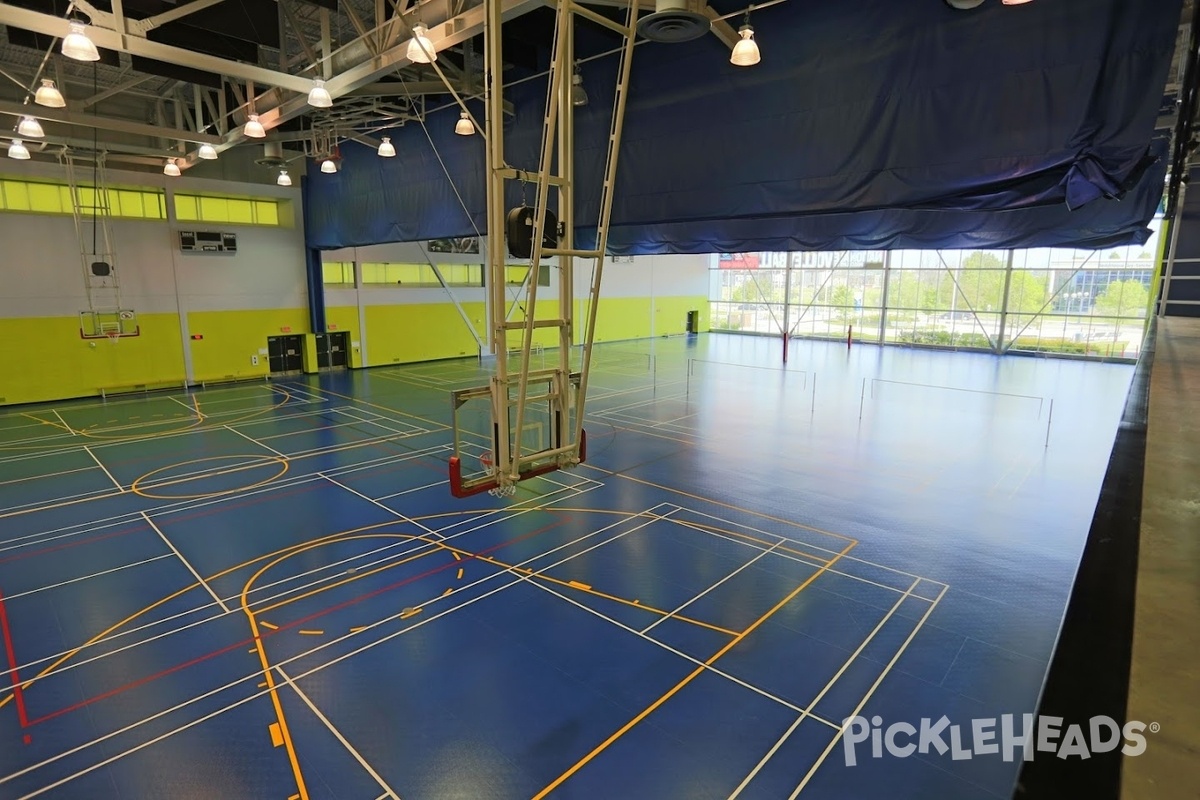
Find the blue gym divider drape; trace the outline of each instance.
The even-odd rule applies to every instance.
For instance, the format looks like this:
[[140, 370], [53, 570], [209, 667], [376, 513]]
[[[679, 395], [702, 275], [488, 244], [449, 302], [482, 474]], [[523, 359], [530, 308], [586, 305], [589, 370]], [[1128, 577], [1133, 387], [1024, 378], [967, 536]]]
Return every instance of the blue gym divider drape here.
[[[1008, 7], [991, 0], [972, 12], [955, 11], [939, 0], [842, 0], [830, 3], [786, 3], [756, 12], [752, 18], [762, 50], [762, 64], [748, 69], [728, 64], [728, 52], [713, 35], [684, 44], [644, 44], [637, 47], [609, 248], [619, 254], [848, 248], [1103, 246], [1144, 241], [1162, 190], [1166, 147], [1152, 140], [1181, 11], [1181, 0], [1053, 0]], [[347, 142], [341, 172], [330, 177], [309, 166], [309, 244], [320, 249], [469, 234], [484, 227], [483, 139], [453, 135], [456, 108], [428, 115], [428, 130], [452, 176], [453, 188], [419, 123], [392, 131], [399, 157], [381, 160], [368, 148]], [[577, 219], [582, 247], [593, 237], [586, 221], [596, 216], [616, 61], [610, 56], [583, 65], [590, 102], [577, 113]], [[546, 82], [538, 78], [509, 90], [517, 113], [505, 123], [510, 165], [535, 168]], [[509, 205], [521, 203], [520, 186], [510, 186]], [[470, 212], [469, 218], [454, 195], [455, 186]]]

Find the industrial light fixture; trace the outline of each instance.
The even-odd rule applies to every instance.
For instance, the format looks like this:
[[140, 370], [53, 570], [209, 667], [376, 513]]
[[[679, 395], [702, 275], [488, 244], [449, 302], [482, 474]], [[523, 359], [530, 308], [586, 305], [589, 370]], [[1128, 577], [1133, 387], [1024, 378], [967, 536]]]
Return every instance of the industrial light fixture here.
[[1002, 0], [1002, 4], [1007, 5], [1015, 5], [1024, 4], [1032, 0]]
[[266, 131], [261, 123], [257, 114], [251, 114], [244, 127], [243, 132], [246, 137], [253, 138], [266, 138]]
[[455, 126], [455, 133], [464, 136], [469, 136], [476, 133], [475, 127], [467, 111], [461, 111], [460, 117]]
[[198, 158], [204, 160], [214, 160], [218, 159], [218, 153], [212, 145], [205, 143], [200, 146], [197, 155]]
[[282, 186], [292, 186], [292, 180], [286, 169], [281, 169], [277, 179], [277, 185]]
[[755, 7], [751, 4], [746, 11], [743, 25], [738, 29], [740, 39], [733, 48], [730, 59], [730, 63], [737, 66], [753, 66], [760, 62], [760, 50], [754, 39], [754, 30], [749, 21], [750, 12]]
[[583, 79], [577, 63], [572, 78], [571, 97], [572, 105], [578, 107], [587, 106], [589, 98], [583, 84]]
[[416, 63], [430, 63], [437, 60], [436, 50], [431, 40], [426, 35], [429, 29], [422, 23], [418, 22], [412, 29], [413, 37], [408, 46], [406, 55], [409, 61]]
[[321, 164], [320, 171], [325, 174], [333, 174], [338, 171], [337, 164], [331, 157], [327, 157]]
[[172, 177], [180, 177], [181, 172], [174, 158], [169, 158], [166, 163], [163, 170], [164, 175]]
[[69, 23], [69, 31], [66, 37], [62, 40], [61, 51], [64, 56], [75, 60], [88, 62], [98, 61], [100, 57], [97, 48], [87, 35], [85, 25], [81, 22], [73, 20]]
[[313, 85], [308, 95], [308, 104], [313, 107], [318, 108], [328, 108], [333, 105], [333, 101], [329, 91], [325, 88], [325, 84], [324, 80], [318, 78], [313, 80]]
[[29, 160], [31, 155], [20, 139], [13, 139], [9, 145], [8, 154], [9, 157], [17, 160]]
[[390, 137], [384, 136], [377, 150], [377, 155], [386, 158], [391, 158], [396, 156], [396, 151], [394, 146], [391, 142]]
[[56, 87], [53, 80], [49, 79], [42, 79], [41, 84], [34, 94], [34, 102], [45, 107], [58, 108], [62, 108], [66, 105], [64, 97]]
[[28, 116], [22, 116], [17, 128], [17, 133], [26, 138], [43, 138], [45, 134], [40, 122], [36, 118]]

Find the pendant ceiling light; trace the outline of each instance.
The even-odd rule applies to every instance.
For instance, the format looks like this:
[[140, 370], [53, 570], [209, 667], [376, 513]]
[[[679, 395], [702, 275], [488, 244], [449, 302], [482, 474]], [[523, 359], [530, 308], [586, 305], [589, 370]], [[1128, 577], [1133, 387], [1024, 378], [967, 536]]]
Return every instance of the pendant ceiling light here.
[[172, 177], [180, 177], [181, 172], [174, 158], [169, 158], [166, 163], [163, 170], [164, 175]]
[[64, 56], [75, 60], [89, 62], [98, 61], [100, 57], [97, 48], [87, 35], [85, 25], [78, 21], [71, 21], [69, 25], [69, 31], [66, 37], [62, 40], [61, 51]]
[[328, 108], [333, 105], [333, 101], [329, 92], [325, 87], [325, 82], [321, 79], [313, 79], [313, 85], [308, 95], [308, 104], [315, 108]]
[[406, 55], [408, 60], [414, 63], [430, 63], [437, 60], [436, 50], [432, 42], [427, 36], [428, 28], [422, 23], [417, 23], [413, 28], [413, 37], [408, 46]]
[[323, 174], [332, 174], [337, 173], [338, 168], [336, 163], [332, 157], [328, 157], [322, 161], [320, 169]]
[[292, 186], [292, 180], [286, 169], [281, 169], [277, 179], [277, 185], [282, 186]]
[[43, 138], [45, 134], [40, 122], [35, 118], [28, 116], [23, 116], [20, 120], [17, 129], [17, 133], [22, 136], [28, 138]]
[[197, 153], [197, 158], [204, 160], [214, 160], [218, 159], [218, 153], [212, 145], [208, 144], [202, 144]]
[[746, 11], [743, 24], [738, 31], [740, 39], [733, 48], [730, 58], [730, 63], [737, 66], [753, 66], [760, 62], [760, 50], [754, 39], [754, 30], [750, 23], [750, 12], [755, 7], [751, 4]]
[[264, 127], [261, 123], [257, 114], [251, 114], [243, 129], [244, 135], [250, 138], [266, 138], [266, 133]]
[[34, 98], [34, 102], [39, 105], [46, 107], [57, 108], [62, 108], [66, 105], [64, 97], [56, 87], [53, 80], [49, 79], [42, 79], [41, 84], [36, 91]]
[[9, 144], [8, 155], [11, 159], [21, 160], [29, 160], [31, 155], [20, 139], [15, 139]]
[[396, 151], [394, 146], [391, 142], [390, 137], [384, 136], [377, 150], [377, 155], [386, 158], [391, 158], [396, 156]]
[[460, 117], [455, 126], [455, 133], [460, 135], [469, 136], [475, 134], [476, 129], [467, 111], [461, 111]]

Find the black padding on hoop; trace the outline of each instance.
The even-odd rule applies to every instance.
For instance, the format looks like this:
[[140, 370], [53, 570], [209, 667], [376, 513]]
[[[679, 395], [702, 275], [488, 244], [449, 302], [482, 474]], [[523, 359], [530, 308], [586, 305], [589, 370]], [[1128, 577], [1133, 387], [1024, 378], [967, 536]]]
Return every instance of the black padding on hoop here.
[[[535, 209], [526, 205], [510, 210], [506, 218], [506, 231], [509, 254], [515, 258], [526, 259], [531, 257], [533, 249], [533, 230], [535, 222]], [[553, 248], [557, 246], [557, 217], [551, 210], [547, 209], [543, 227], [543, 248]]]

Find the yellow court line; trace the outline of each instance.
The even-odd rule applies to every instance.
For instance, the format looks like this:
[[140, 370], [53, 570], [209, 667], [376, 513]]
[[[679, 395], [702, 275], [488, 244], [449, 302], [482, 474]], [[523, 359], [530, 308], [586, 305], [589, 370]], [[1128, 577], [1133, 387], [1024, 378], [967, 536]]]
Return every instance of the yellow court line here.
[[829, 563], [821, 567], [747, 628], [733, 638], [712, 656], [625, 724], [534, 796], [532, 800], [541, 800], [605, 750], [636, 725], [680, 691], [792, 600], [838, 560], [854, 547], [854, 543], [850, 543]]
[[[273, 747], [279, 747], [284, 743], [282, 734], [278, 722], [269, 724], [269, 731]], [[264, 682], [259, 684], [260, 688], [268, 685]]]
[[74, 434], [74, 430], [65, 425], [48, 421], [24, 412], [21, 412], [21, 416], [38, 422], [44, 425], [50, 426]]
[[585, 584], [581, 582], [573, 580], [569, 580], [567, 584], [573, 587], [585, 590], [589, 590], [592, 589], [591, 585]]
[[[717, 526], [694, 522], [675, 517], [660, 516], [659, 519], [703, 532], [714, 533], [720, 533], [748, 540], [771, 548], [778, 551], [789, 553], [823, 563], [829, 562], [829, 558], [812, 554], [804, 551], [782, 546], [782, 543], [777, 543], [744, 533]], [[790, 542], [794, 544], [803, 545], [803, 542]], [[784, 541], [791, 541], [784, 537], [780, 537]], [[858, 543], [856, 539], [849, 540]]]
[[278, 626], [263, 620], [260, 624], [264, 627], [271, 630], [278, 630]]
[[247, 583], [241, 597], [242, 609], [247, 616], [269, 694], [276, 714], [277, 722], [297, 787], [299, 800], [308, 800], [308, 793], [295, 748], [286, 720], [272, 673], [255, 616], [250, 610], [247, 603], [246, 589], [251, 584]]
[[464, 568], [459, 568], [457, 572], [457, 574], [456, 579], [460, 580], [463, 578], [464, 574]]
[[324, 630], [313, 630], [301, 629], [297, 632], [301, 635], [324, 635]]
[[402, 611], [400, 615], [400, 619], [405, 619], [409, 618], [418, 614], [423, 610], [419, 607], [417, 608], [409, 608]]
[[[136, 479], [130, 486], [130, 490], [140, 496], [152, 499], [184, 500], [189, 499], [201, 499], [250, 490], [275, 481], [287, 473], [289, 469], [289, 460], [284, 457], [261, 454], [232, 454], [190, 460], [169, 465], [153, 470]], [[147, 488], [155, 490], [164, 487], [227, 475], [259, 468], [275, 463], [283, 468], [275, 475], [252, 484], [214, 492], [195, 494], [166, 495], [147, 491]], [[251, 463], [238, 465], [207, 472], [203, 471], [177, 478], [150, 483], [148, 487], [144, 484], [146, 478], [174, 468], [205, 461], [234, 459], [241, 458], [254, 459]]]
[[358, 633], [366, 629], [366, 626], [356, 626], [358, 627], [353, 627], [349, 629], [349, 633]]
[[453, 593], [454, 590], [453, 587], [447, 587], [443, 593], [442, 595], [443, 597]]
[[348, 395], [342, 394], [324, 387], [314, 388], [310, 387], [305, 390], [311, 394], [330, 394], [345, 399], [375, 408], [387, 411], [391, 413], [419, 420], [428, 424], [433, 425], [442, 430], [447, 430], [451, 427], [441, 422], [440, 422], [367, 401]]

